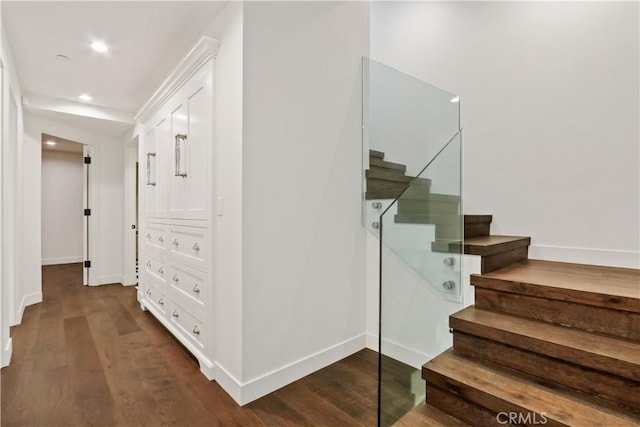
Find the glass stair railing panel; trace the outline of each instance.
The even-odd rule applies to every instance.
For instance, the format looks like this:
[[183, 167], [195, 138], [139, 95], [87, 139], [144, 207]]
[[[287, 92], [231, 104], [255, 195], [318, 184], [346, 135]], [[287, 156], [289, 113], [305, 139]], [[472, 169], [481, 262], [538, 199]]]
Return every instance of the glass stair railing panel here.
[[363, 181], [363, 223], [368, 230], [377, 235], [378, 231], [368, 217], [380, 215], [377, 209], [372, 207], [370, 202], [378, 202], [384, 205], [384, 209], [404, 191], [413, 178], [417, 176], [428, 161], [433, 158], [447, 140], [459, 130], [460, 118], [458, 96], [424, 82], [416, 78], [368, 58], [363, 58], [363, 141], [362, 145]]
[[461, 283], [461, 257], [463, 229], [463, 218], [461, 214], [461, 133], [457, 132], [418, 174], [408, 187], [380, 216], [378, 227], [380, 234], [380, 348], [379, 418], [381, 426], [391, 425], [424, 400], [425, 384], [421, 378], [420, 369], [423, 364], [451, 346], [452, 342], [448, 327], [448, 316], [462, 308]]

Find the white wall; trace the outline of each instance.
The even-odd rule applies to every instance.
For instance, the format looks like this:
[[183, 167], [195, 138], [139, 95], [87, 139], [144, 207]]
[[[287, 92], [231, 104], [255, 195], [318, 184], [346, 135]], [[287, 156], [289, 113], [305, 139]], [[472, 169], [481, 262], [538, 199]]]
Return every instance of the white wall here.
[[[34, 115], [27, 112], [25, 116], [25, 172], [25, 194], [29, 195], [29, 208], [25, 209], [24, 222], [35, 225], [24, 240], [29, 243], [29, 248], [25, 250], [25, 262], [29, 263], [30, 267], [25, 266], [25, 272], [30, 275], [36, 270], [40, 276], [40, 266], [42, 254], [40, 246], [41, 198], [40, 172], [41, 168], [41, 134], [46, 133], [90, 145], [93, 149], [90, 180], [95, 184], [95, 191], [90, 195], [92, 214], [90, 221], [90, 256], [92, 263], [89, 284], [94, 285], [122, 282], [124, 269], [123, 249], [124, 205], [124, 150], [122, 138], [112, 138], [96, 134], [89, 130], [71, 126]], [[25, 281], [25, 287], [28, 291], [39, 292], [41, 288], [41, 279]]]
[[42, 265], [73, 263], [83, 261], [83, 183], [84, 179], [83, 166], [83, 154], [52, 150], [43, 150], [42, 156]]
[[365, 231], [361, 224], [361, 58], [368, 54], [368, 4], [355, 2], [257, 2], [244, 4], [244, 65], [243, 252], [243, 381], [247, 386], [242, 401], [249, 401], [364, 347], [365, 343], [365, 286], [366, 276]]
[[217, 127], [218, 151], [214, 157], [217, 186], [216, 192], [221, 199], [215, 202], [223, 210], [215, 217], [216, 237], [216, 299], [216, 364], [220, 373], [217, 378], [222, 385], [230, 390], [239, 383], [242, 376], [242, 317], [243, 313], [242, 302], [242, 173], [243, 151], [242, 138], [243, 66], [243, 4], [239, 2], [231, 2], [212, 24], [204, 34], [221, 42], [216, 61], [217, 117]]
[[465, 157], [464, 202], [466, 213], [493, 213], [492, 233], [532, 235], [531, 257], [587, 263], [640, 267], [639, 84], [638, 2], [376, 2], [371, 5], [371, 58], [379, 61], [461, 96], [461, 119], [464, 130]]
[[2, 127], [1, 138], [2, 152], [0, 164], [1, 176], [2, 211], [1, 218], [0, 279], [0, 366], [8, 366], [12, 352], [9, 326], [19, 322], [18, 315], [24, 294], [21, 287], [16, 285], [22, 281], [22, 259], [21, 254], [22, 248], [21, 239], [15, 238], [21, 234], [19, 213], [22, 207], [22, 199], [20, 191], [22, 180], [17, 174], [22, 171], [20, 154], [23, 136], [22, 131], [23, 114], [21, 102], [22, 93], [15, 67], [12, 53], [3, 28], [0, 28], [0, 61], [2, 69], [2, 84], [0, 106]]

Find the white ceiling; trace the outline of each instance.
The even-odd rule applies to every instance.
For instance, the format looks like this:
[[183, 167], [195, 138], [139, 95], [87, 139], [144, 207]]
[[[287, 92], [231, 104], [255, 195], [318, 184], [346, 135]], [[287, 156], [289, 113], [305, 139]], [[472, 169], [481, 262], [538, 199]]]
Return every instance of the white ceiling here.
[[[80, 143], [62, 138], [47, 134], [42, 134], [42, 149], [49, 151], [59, 151], [77, 153], [83, 153], [83, 145]], [[52, 141], [57, 143], [53, 146], [46, 144], [48, 141]]]
[[[226, 5], [226, 1], [189, 2], [182, 1], [102, 2], [28, 2], [3, 0], [1, 4], [3, 21], [23, 91], [71, 101], [78, 101], [78, 94], [87, 93], [93, 97], [91, 104], [133, 113], [138, 109], [201, 36], [203, 32]], [[95, 40], [105, 41], [111, 48], [107, 54], [95, 53], [89, 45]], [[71, 61], [61, 61], [55, 57], [58, 53], [70, 57]]]

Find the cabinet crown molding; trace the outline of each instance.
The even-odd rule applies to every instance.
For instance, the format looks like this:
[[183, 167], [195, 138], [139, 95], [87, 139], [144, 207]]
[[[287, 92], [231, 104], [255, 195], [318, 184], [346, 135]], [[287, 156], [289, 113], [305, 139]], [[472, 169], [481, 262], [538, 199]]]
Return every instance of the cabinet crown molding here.
[[167, 100], [183, 86], [185, 82], [195, 74], [201, 67], [205, 63], [212, 58], [216, 58], [220, 45], [220, 41], [209, 37], [203, 36], [185, 57], [180, 62], [169, 75], [156, 91], [143, 105], [134, 117], [134, 120], [146, 123], [164, 104]]

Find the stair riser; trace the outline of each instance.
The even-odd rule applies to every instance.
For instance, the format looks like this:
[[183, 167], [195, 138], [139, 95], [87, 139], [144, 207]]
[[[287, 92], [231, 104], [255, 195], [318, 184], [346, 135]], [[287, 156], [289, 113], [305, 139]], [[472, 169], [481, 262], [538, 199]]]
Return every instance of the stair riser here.
[[454, 348], [457, 353], [480, 360], [484, 360], [514, 369], [543, 379], [549, 383], [559, 384], [568, 387], [617, 403], [640, 410], [640, 395], [637, 383], [632, 380], [627, 379], [598, 370], [590, 369], [520, 348], [461, 332], [454, 331]]
[[433, 201], [409, 199], [403, 197], [398, 203], [398, 214], [422, 214], [426, 213], [433, 214], [458, 214], [459, 210], [459, 202], [454, 201], [450, 202], [440, 201]]
[[452, 415], [466, 423], [473, 426], [499, 426], [502, 425], [498, 423], [495, 414], [485, 408], [476, 405], [454, 394], [443, 390], [437, 387], [427, 384], [426, 389], [426, 402], [431, 405], [447, 413]]
[[640, 381], [640, 369], [637, 364], [622, 360], [618, 360], [613, 358], [595, 353], [590, 350], [563, 345], [557, 340], [551, 341], [544, 338], [528, 336], [522, 331], [515, 333], [505, 329], [491, 327], [486, 325], [457, 318], [453, 316], [450, 319], [450, 327], [457, 331], [481, 337], [548, 356], [588, 368], [599, 370], [631, 380]]
[[398, 196], [407, 188], [408, 184], [390, 181], [374, 179], [369, 178], [367, 181], [367, 192], [373, 193], [388, 192], [392, 192]]
[[490, 222], [488, 223], [482, 223], [464, 224], [464, 234], [465, 238], [470, 238], [474, 237], [487, 236], [490, 234]]
[[[472, 275], [471, 278], [471, 284], [477, 287], [487, 288], [531, 296], [560, 300], [618, 310], [640, 313], [640, 305], [637, 296], [631, 297], [619, 296], [581, 290], [566, 289], [562, 287], [547, 286], [543, 286], [525, 282], [515, 281]], [[640, 276], [638, 280], [640, 283]]]
[[415, 178], [410, 176], [406, 176], [403, 172], [380, 168], [376, 168], [374, 167], [366, 171], [366, 175], [367, 179], [375, 179], [388, 180], [397, 182], [408, 183], [414, 182], [416, 184], [422, 184], [430, 187], [431, 180], [420, 178]]
[[[473, 407], [468, 404], [464, 405], [465, 401], [470, 402], [472, 405], [479, 406], [484, 410], [476, 412], [487, 413], [494, 415], [490, 418], [484, 415], [482, 422], [474, 421], [469, 421], [472, 425], [491, 426], [497, 426], [501, 425], [496, 416], [499, 413], [517, 413], [532, 420], [538, 420], [540, 424], [544, 420], [546, 426], [562, 427], [567, 425], [545, 417], [542, 414], [533, 412], [516, 404], [504, 400], [432, 371], [427, 368], [423, 368], [423, 377], [427, 382], [427, 402], [433, 406], [446, 412], [450, 410], [453, 411], [448, 413], [456, 414], [458, 418], [464, 410]], [[429, 393], [432, 387], [442, 389], [448, 396], [449, 403], [447, 404], [448, 408], [439, 405], [438, 400], [441, 400], [443, 396], [436, 396], [429, 400]], [[452, 399], [455, 397], [459, 399]]]
[[507, 266], [516, 262], [528, 259], [528, 246], [524, 246], [511, 249], [510, 250], [492, 255], [482, 256], [481, 263], [481, 272], [482, 274], [491, 272]]
[[392, 169], [388, 169], [375, 166], [371, 166], [367, 171], [367, 178], [371, 174], [371, 178], [388, 179], [393, 180], [397, 180], [401, 182], [409, 182], [411, 181], [406, 179], [408, 178], [403, 171]]
[[505, 313], [601, 333], [613, 336], [640, 341], [640, 314], [575, 303], [504, 292], [478, 287], [476, 284], [475, 293], [475, 303], [476, 307]]
[[376, 158], [383, 159], [385, 154], [382, 152], [375, 150], [370, 149], [369, 152], [370, 159], [371, 158]]
[[371, 168], [378, 168], [387, 170], [391, 170], [398, 171], [404, 174], [406, 170], [406, 165], [390, 162], [385, 161], [378, 157], [373, 157], [373, 156], [369, 158], [369, 164]]

